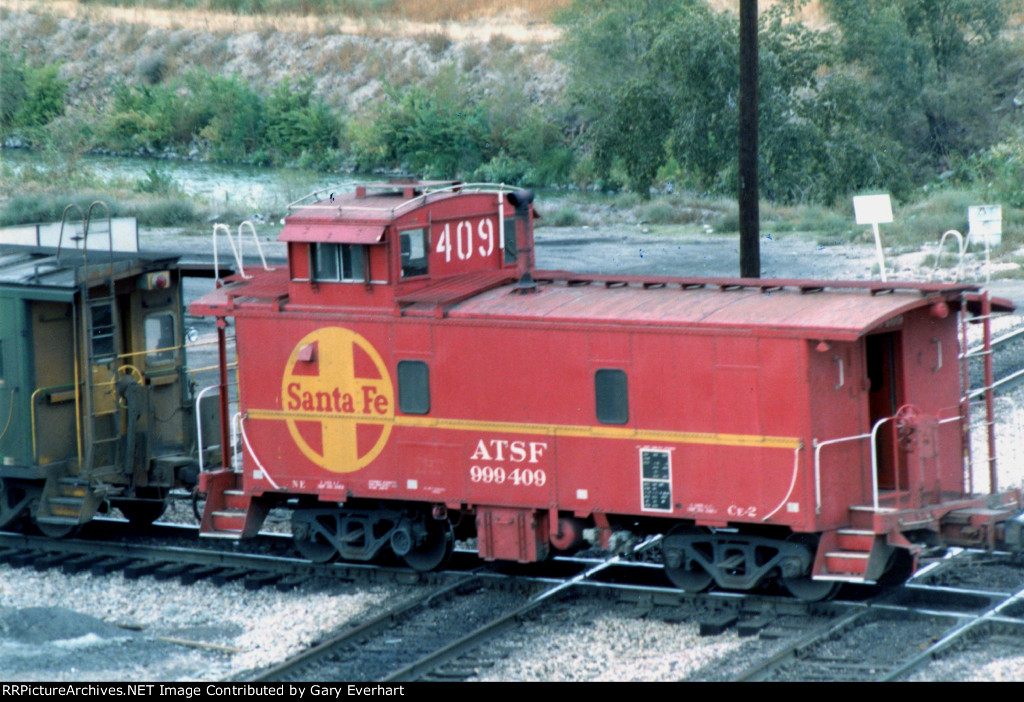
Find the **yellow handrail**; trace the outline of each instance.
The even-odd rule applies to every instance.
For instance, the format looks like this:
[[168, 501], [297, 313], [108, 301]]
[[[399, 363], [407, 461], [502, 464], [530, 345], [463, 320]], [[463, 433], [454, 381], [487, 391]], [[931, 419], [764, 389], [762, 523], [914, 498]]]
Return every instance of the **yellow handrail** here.
[[77, 384], [64, 384], [60, 385], [41, 387], [33, 392], [30, 399], [31, 413], [32, 457], [33, 455], [33, 462], [38, 462], [36, 427], [36, 398], [42, 392], [46, 392], [61, 389], [66, 389], [75, 388], [77, 397], [78, 389]]

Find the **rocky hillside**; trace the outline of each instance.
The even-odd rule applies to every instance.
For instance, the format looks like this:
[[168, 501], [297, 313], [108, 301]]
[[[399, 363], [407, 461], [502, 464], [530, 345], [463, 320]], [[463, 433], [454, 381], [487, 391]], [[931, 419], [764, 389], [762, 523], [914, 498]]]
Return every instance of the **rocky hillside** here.
[[62, 77], [70, 81], [71, 107], [95, 105], [120, 82], [157, 83], [200, 67], [254, 84], [270, 86], [289, 78], [292, 82], [310, 79], [328, 104], [351, 111], [380, 94], [385, 85], [403, 86], [447, 68], [465, 72], [482, 85], [498, 85], [512, 72], [526, 81], [529, 100], [542, 103], [559, 90], [563, 82], [561, 67], [549, 52], [558, 34], [552, 26], [513, 16], [456, 26], [401, 23], [385, 25], [358, 24], [341, 18], [336, 20], [260, 17], [120, 10], [60, 1], [0, 0], [0, 30], [5, 44], [23, 50], [31, 63], [60, 63]]

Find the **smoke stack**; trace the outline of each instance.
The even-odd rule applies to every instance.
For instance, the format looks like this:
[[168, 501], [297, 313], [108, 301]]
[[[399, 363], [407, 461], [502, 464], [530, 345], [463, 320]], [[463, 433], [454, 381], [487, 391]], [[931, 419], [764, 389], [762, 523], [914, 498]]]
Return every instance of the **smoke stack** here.
[[530, 190], [516, 190], [507, 194], [506, 199], [515, 209], [515, 230], [517, 254], [517, 271], [520, 278], [514, 287], [514, 291], [520, 294], [528, 294], [536, 291], [536, 284], [532, 277], [531, 272], [533, 265], [533, 239], [532, 222], [530, 214], [534, 193]]

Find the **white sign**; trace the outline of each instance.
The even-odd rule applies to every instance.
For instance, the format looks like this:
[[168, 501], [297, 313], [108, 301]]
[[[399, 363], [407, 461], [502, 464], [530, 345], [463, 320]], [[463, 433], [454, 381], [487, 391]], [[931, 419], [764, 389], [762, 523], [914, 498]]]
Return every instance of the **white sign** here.
[[969, 228], [968, 234], [972, 242], [983, 243], [989, 247], [997, 247], [1001, 244], [1002, 226], [1002, 213], [1000, 205], [988, 205], [986, 206], [972, 206], [968, 208]]
[[886, 194], [855, 196], [853, 202], [857, 224], [872, 224], [893, 223], [893, 218], [890, 196]]
[[857, 224], [870, 224], [873, 229], [880, 275], [883, 282], [887, 280], [883, 253], [878, 225], [882, 223], [891, 223], [893, 219], [890, 196], [886, 194], [855, 196], [853, 202]]

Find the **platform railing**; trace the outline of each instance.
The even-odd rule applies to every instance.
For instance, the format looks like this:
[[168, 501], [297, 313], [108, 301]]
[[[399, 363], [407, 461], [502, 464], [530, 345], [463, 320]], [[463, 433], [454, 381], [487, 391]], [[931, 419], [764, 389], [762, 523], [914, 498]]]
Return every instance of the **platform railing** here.
[[[859, 441], [867, 441], [870, 450], [871, 466], [871, 492], [872, 506], [877, 512], [881, 507], [879, 476], [879, 433], [882, 427], [892, 421], [893, 440], [892, 455], [893, 462], [894, 490], [898, 491], [903, 488], [911, 489], [916, 487], [915, 482], [923, 485], [927, 482], [924, 475], [917, 476], [917, 482], [908, 475], [908, 485], [902, 487], [899, 482], [900, 467], [900, 456], [898, 430], [898, 425], [902, 417], [898, 411], [896, 414], [878, 419], [869, 432], [821, 441], [814, 439], [812, 443], [814, 450], [815, 513], [820, 514], [822, 505], [821, 454], [823, 448], [838, 444]], [[956, 414], [943, 419], [935, 418], [937, 426], [963, 421], [963, 415]], [[968, 474], [974, 474], [969, 462], [966, 467]]]
[[[195, 396], [195, 414], [198, 461], [200, 474], [207, 471], [204, 459], [206, 448], [204, 444], [204, 438], [201, 405], [203, 397], [212, 390], [220, 390], [222, 386], [219, 383], [202, 388]], [[232, 437], [231, 455], [234, 456], [236, 446], [235, 442], [237, 437]], [[225, 456], [225, 450], [230, 447], [221, 446], [221, 453]], [[236, 383], [229, 383], [230, 386]]]

